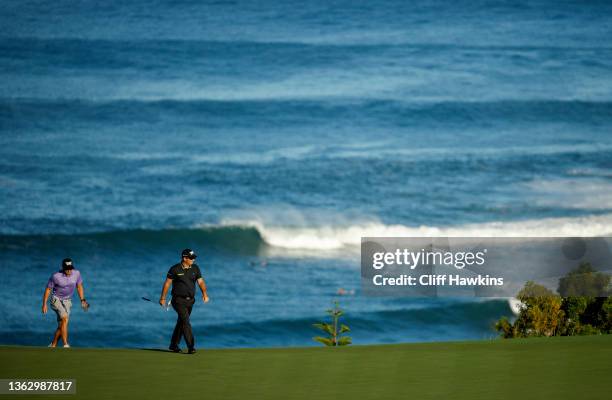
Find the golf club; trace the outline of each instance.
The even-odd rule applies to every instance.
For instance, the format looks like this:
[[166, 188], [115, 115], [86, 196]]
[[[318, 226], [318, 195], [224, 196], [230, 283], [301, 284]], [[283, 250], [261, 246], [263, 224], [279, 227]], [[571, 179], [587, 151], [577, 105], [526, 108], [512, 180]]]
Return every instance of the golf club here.
[[[150, 299], [145, 297], [141, 297], [141, 299], [148, 302], [155, 303], [155, 302]], [[167, 304], [165, 308], [167, 312], [169, 310], [171, 303], [171, 299]]]

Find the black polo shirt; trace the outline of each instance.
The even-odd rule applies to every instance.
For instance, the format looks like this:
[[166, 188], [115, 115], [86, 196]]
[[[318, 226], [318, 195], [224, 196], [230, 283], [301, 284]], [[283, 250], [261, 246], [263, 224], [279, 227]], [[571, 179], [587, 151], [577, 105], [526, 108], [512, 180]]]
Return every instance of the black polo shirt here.
[[178, 263], [171, 267], [168, 272], [167, 277], [173, 281], [171, 293], [173, 297], [188, 297], [195, 298], [195, 282], [202, 277], [200, 269], [198, 265], [194, 263], [190, 268], [183, 268], [182, 263]]

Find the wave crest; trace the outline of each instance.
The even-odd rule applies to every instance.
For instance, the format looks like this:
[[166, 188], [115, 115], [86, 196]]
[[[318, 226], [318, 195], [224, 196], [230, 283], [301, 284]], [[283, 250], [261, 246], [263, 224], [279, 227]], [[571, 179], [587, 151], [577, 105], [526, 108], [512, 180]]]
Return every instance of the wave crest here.
[[64, 248], [91, 251], [108, 249], [132, 252], [136, 249], [143, 251], [174, 250], [190, 246], [197, 248], [226, 251], [248, 255], [275, 255], [324, 257], [344, 255], [354, 256], [358, 254], [362, 237], [577, 237], [610, 236], [612, 232], [612, 214], [569, 218], [555, 218], [509, 222], [492, 222], [443, 227], [425, 226], [388, 225], [380, 222], [368, 222], [344, 225], [315, 225], [278, 226], [254, 219], [246, 220], [227, 220], [217, 224], [185, 229], [140, 230], [123, 230], [93, 233], [29, 235], [0, 235], [0, 251], [21, 252], [25, 250], [52, 251]]
[[420, 225], [416, 228], [404, 225], [388, 225], [378, 222], [370, 222], [346, 226], [323, 225], [310, 227], [301, 226], [289, 227], [267, 225], [259, 220], [232, 220], [223, 222], [223, 226], [237, 226], [253, 228], [258, 232], [264, 242], [273, 247], [294, 250], [326, 251], [343, 249], [360, 246], [361, 237], [514, 237], [554, 237], [577, 236], [587, 237], [596, 236], [604, 236], [612, 234], [612, 214], [569, 218], [554, 218], [508, 222], [491, 222], [442, 227]]

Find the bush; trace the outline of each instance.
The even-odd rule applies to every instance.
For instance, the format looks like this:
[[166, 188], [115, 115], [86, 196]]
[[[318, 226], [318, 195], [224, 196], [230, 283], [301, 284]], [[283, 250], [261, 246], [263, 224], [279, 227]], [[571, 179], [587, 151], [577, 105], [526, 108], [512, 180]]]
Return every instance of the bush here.
[[347, 336], [341, 336], [345, 333], [350, 332], [350, 329], [347, 325], [339, 324], [339, 319], [345, 313], [339, 307], [336, 301], [333, 309], [328, 309], [327, 312], [332, 318], [332, 322], [331, 324], [323, 322], [321, 323], [314, 324], [312, 325], [324, 332], [329, 336], [325, 337], [317, 336], [312, 339], [327, 346], [344, 346], [352, 343], [352, 339]]
[[524, 305], [514, 325], [515, 334], [514, 337], [543, 336], [552, 336], [556, 334], [559, 323], [564, 315], [561, 309], [561, 298], [543, 286], [534, 283], [529, 281], [519, 293], [517, 297]]
[[499, 332], [500, 332], [503, 338], [511, 338], [516, 337], [516, 332], [512, 323], [509, 321], [507, 317], [502, 317], [495, 325], [495, 329]]
[[579, 265], [577, 269], [569, 273], [564, 277], [559, 280], [558, 291], [560, 295], [564, 297], [575, 296], [598, 297], [605, 297], [610, 295], [609, 290], [610, 276], [606, 274], [598, 272], [588, 262], [584, 262]]
[[564, 317], [558, 334], [565, 336], [569, 336], [579, 334], [581, 327], [581, 317], [584, 313], [588, 304], [588, 299], [585, 297], [571, 297], [563, 298], [561, 308], [564, 313]]
[[578, 335], [592, 335], [601, 334], [601, 331], [597, 328], [589, 324], [584, 324], [586, 325], [581, 325], [579, 330], [578, 331]]
[[[589, 263], [581, 263], [576, 270], [572, 271], [559, 280], [558, 290], [561, 296], [554, 293], [545, 287], [529, 281], [517, 295], [523, 306], [516, 320], [513, 324], [505, 317], [501, 318], [494, 326], [503, 338], [560, 335], [564, 336], [612, 333], [612, 297], [601, 297], [602, 293], [609, 294], [610, 276], [596, 271]], [[587, 294], [590, 296], [580, 296], [576, 294]]]

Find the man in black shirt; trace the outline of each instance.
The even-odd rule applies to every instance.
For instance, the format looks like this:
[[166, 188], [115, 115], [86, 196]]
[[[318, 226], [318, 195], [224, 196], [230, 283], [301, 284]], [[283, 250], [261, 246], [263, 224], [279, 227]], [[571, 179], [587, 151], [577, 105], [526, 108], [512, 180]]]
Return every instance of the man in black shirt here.
[[159, 301], [160, 305], [165, 306], [166, 302], [166, 297], [168, 289], [172, 284], [172, 305], [178, 316], [169, 348], [171, 351], [180, 352], [179, 343], [183, 335], [188, 348], [188, 353], [192, 354], [196, 352], [193, 334], [189, 319], [195, 300], [195, 284], [197, 281], [202, 293], [202, 298], [205, 303], [209, 301], [204, 280], [201, 275], [200, 267], [194, 263], [197, 256], [193, 250], [189, 249], [182, 250], [182, 261], [172, 266], [168, 272], [167, 277], [162, 289], [162, 293]]

